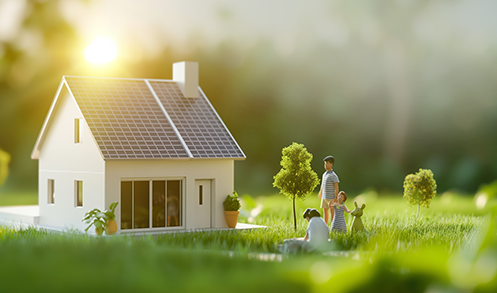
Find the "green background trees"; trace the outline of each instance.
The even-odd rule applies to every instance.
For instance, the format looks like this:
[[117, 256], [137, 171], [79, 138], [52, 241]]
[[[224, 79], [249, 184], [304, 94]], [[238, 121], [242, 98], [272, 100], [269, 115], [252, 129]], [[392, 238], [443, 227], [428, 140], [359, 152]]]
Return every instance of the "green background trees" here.
[[0, 150], [0, 186], [3, 185], [3, 184], [9, 173], [8, 166], [8, 165], [10, 161], [10, 155], [1, 149]]
[[292, 199], [293, 205], [293, 213], [295, 230], [297, 229], [296, 222], [295, 201], [297, 198], [301, 200], [305, 199], [309, 193], [311, 193], [319, 183], [319, 180], [317, 175], [312, 169], [310, 164], [313, 157], [302, 144], [295, 143], [282, 149], [282, 158], [280, 164], [282, 167], [280, 171], [273, 177], [274, 179], [273, 186], [279, 188], [281, 193]]
[[[375, 0], [371, 1], [317, 0], [311, 3], [289, 0], [283, 12], [276, 2], [264, 3], [265, 14], [258, 14], [257, 1], [243, 3], [234, 1], [217, 5], [222, 1], [190, 1], [190, 6], [206, 8], [197, 17], [187, 4], [159, 1], [146, 3], [124, 0], [121, 10], [99, 5], [108, 1], [27, 1], [0, 1], [0, 11], [8, 3], [25, 3], [24, 11], [15, 19], [20, 28], [9, 38], [0, 33], [0, 147], [11, 155], [10, 175], [3, 188], [37, 187], [37, 164], [29, 156], [62, 75], [80, 75], [142, 78], [172, 78], [171, 63], [183, 60], [199, 61], [200, 67], [200, 85], [248, 157], [245, 161], [235, 162], [235, 188], [242, 194], [260, 195], [273, 193], [272, 176], [277, 173], [280, 150], [294, 141], [302, 142], [316, 157], [324, 157], [330, 153], [340, 159], [340, 176], [343, 189], [353, 193], [369, 188], [402, 192], [403, 175], [415, 172], [419, 167], [431, 169], [436, 174], [439, 192], [452, 189], [474, 193], [481, 184], [493, 182], [497, 176], [497, 137], [494, 129], [497, 124], [496, 74], [497, 20], [490, 12], [497, 10], [497, 2], [460, 0], [448, 1], [429, 0], [415, 1]], [[83, 58], [85, 46], [89, 44], [92, 26], [108, 32], [118, 45], [118, 56], [111, 68], [89, 66]], [[67, 14], [69, 4], [80, 5], [74, 14]], [[310, 163], [315, 171], [322, 168], [321, 159]], [[107, 25], [93, 13], [98, 13], [113, 24]], [[174, 26], [164, 26], [163, 21], [178, 20]], [[160, 18], [153, 17], [160, 10]]]

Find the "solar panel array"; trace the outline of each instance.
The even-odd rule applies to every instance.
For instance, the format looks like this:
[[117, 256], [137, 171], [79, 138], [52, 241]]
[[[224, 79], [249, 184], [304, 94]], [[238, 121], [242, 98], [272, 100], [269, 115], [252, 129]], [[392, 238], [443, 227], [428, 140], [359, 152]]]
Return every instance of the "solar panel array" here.
[[224, 125], [200, 91], [198, 98], [185, 98], [175, 82], [159, 81], [149, 81], [152, 87], [189, 149], [194, 158], [244, 158], [244, 155]]
[[105, 159], [137, 159], [160, 158], [188, 158], [188, 155], [165, 115], [160, 108], [145, 82], [141, 80], [110, 79], [72, 77], [65, 77], [68, 85], [86, 120]]
[[[136, 79], [120, 79], [77, 77], [64, 77], [86, 120], [105, 159], [144, 159], [167, 158], [188, 158], [189, 156], [182, 143], [182, 138], [194, 158], [244, 158], [245, 156], [211, 106], [206, 98], [199, 92], [199, 98], [185, 98], [175, 82], [152, 80], [150, 84], [172, 122], [171, 124], [144, 80]], [[179, 133], [181, 138], [175, 132], [175, 127]]]

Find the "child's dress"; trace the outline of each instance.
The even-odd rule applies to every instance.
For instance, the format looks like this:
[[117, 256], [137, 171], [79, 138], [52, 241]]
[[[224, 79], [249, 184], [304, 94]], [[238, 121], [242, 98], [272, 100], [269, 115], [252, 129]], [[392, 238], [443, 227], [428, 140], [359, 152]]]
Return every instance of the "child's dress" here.
[[342, 205], [340, 206], [334, 206], [334, 217], [331, 226], [331, 230], [346, 233], [347, 229], [344, 214], [344, 206]]

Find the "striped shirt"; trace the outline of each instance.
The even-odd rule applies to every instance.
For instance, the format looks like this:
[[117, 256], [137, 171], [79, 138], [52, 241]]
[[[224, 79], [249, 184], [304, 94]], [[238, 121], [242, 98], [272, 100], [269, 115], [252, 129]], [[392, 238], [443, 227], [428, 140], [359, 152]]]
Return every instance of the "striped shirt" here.
[[335, 171], [331, 170], [324, 173], [322, 179], [322, 185], [323, 191], [322, 198], [324, 199], [333, 200], [335, 197], [335, 187], [334, 183], [339, 182], [339, 178], [338, 177], [334, 172]]
[[341, 206], [334, 206], [335, 212], [334, 217], [331, 226], [331, 230], [334, 231], [342, 232], [346, 233], [347, 229], [345, 220], [344, 213], [345, 210], [343, 205]]

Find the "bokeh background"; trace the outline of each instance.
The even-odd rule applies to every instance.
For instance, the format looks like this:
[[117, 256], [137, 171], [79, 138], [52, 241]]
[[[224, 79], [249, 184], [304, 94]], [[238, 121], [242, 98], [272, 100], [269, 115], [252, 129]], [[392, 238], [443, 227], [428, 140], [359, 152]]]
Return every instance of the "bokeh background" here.
[[[352, 192], [373, 188], [380, 192], [401, 192], [404, 177], [422, 167], [434, 171], [439, 193], [450, 190], [473, 194], [481, 185], [497, 180], [497, 2], [490, 0], [382, 0], [359, 1], [339, 0], [255, 0], [247, 1], [211, 0], [143, 1], [121, 0], [84, 1], [78, 0], [0, 0], [0, 148], [11, 155], [10, 174], [1, 190], [37, 190], [37, 161], [30, 160], [30, 154], [62, 75], [104, 76], [172, 79], [172, 62], [199, 61], [200, 85], [246, 154], [247, 160], [235, 163], [236, 189], [240, 194], [262, 195], [279, 192], [272, 185], [273, 177], [280, 169], [281, 149], [294, 142], [303, 143], [314, 156], [312, 167], [320, 176], [323, 171], [322, 157], [333, 155], [336, 159], [335, 169], [341, 180], [341, 189]], [[117, 44], [118, 56], [112, 63], [92, 66], [84, 58], [84, 49], [99, 35], [109, 36]]]

